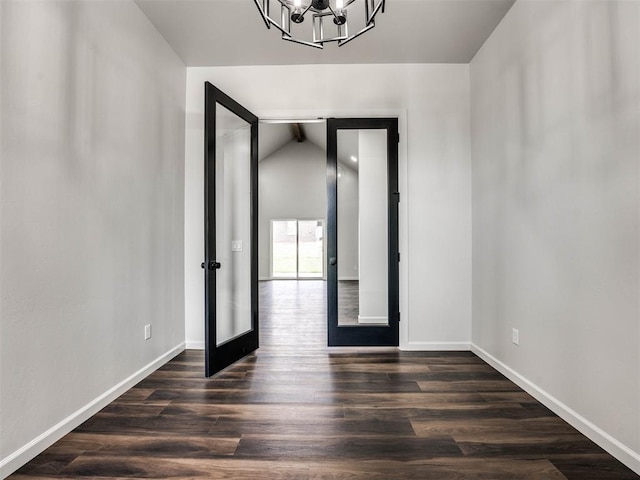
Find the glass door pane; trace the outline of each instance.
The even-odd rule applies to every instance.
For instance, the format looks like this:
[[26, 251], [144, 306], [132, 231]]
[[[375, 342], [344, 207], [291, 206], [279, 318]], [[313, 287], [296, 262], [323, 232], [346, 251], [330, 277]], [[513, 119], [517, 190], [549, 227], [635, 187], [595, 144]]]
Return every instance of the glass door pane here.
[[252, 329], [251, 284], [251, 124], [218, 103], [216, 109], [215, 209], [215, 247], [216, 261], [221, 265], [216, 274], [216, 345], [220, 345], [247, 332]]
[[337, 173], [338, 253], [338, 325], [388, 325], [388, 228], [387, 129], [345, 129], [337, 131]]
[[324, 227], [322, 221], [312, 220], [300, 220], [298, 223], [298, 278], [323, 278], [324, 254]]

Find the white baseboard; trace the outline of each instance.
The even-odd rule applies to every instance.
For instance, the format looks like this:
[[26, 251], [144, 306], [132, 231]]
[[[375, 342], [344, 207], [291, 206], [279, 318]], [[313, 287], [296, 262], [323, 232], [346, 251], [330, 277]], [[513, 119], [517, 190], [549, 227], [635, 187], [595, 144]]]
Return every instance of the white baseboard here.
[[407, 342], [406, 344], [400, 345], [400, 350], [405, 351], [469, 351], [471, 347], [471, 344], [467, 342]]
[[204, 341], [191, 341], [187, 340], [186, 343], [186, 349], [200, 350], [204, 350], [205, 349], [205, 345]]
[[360, 316], [359, 314], [358, 319], [358, 323], [361, 324], [380, 324], [387, 325], [388, 323], [388, 317], [385, 316], [381, 317], [372, 317]]
[[471, 344], [471, 351], [519, 386], [556, 414], [635, 472], [640, 474], [640, 453], [634, 451], [582, 416], [541, 388], [475, 344]]
[[185, 344], [181, 343], [145, 366], [72, 414], [8, 456], [0, 460], [0, 477], [5, 478], [35, 457], [61, 438], [77, 427], [128, 390], [158, 368], [166, 363], [185, 349]]

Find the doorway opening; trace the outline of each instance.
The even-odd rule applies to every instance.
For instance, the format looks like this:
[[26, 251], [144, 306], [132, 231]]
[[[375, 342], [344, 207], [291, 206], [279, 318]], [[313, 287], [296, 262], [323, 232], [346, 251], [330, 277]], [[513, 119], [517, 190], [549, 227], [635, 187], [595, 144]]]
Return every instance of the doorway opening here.
[[327, 342], [326, 318], [327, 306], [326, 267], [326, 216], [327, 212], [326, 165], [326, 120], [317, 120], [313, 122], [261, 121], [259, 127], [258, 201], [259, 243], [259, 311], [261, 335], [261, 347], [289, 348], [293, 350], [325, 347]]

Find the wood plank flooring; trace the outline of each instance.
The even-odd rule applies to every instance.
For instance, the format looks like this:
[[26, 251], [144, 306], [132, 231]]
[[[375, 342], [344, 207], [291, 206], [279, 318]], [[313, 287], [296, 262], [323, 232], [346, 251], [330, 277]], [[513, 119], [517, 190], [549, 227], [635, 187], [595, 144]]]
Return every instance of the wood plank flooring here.
[[516, 479], [623, 480], [640, 478], [470, 352], [400, 352], [388, 349], [326, 348], [325, 303], [322, 283], [310, 281], [263, 284], [261, 294], [261, 350], [207, 380], [203, 376], [203, 352], [185, 351], [30, 462], [10, 478], [203, 478], [226, 479]]
[[338, 325], [344, 326], [347, 325], [358, 325], [359, 311], [359, 281], [355, 280], [338, 280]]

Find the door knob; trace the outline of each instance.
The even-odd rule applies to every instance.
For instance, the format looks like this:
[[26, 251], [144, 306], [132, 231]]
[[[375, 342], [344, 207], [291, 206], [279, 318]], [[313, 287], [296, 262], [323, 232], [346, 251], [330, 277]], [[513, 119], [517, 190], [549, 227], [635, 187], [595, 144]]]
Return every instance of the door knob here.
[[337, 261], [337, 258], [335, 257], [330, 257], [329, 261], [330, 265], [336, 265]]
[[[212, 261], [208, 263], [208, 268], [210, 270], [220, 269], [221, 268], [221, 264], [218, 262]], [[205, 262], [202, 262], [201, 264], [201, 268], [204, 269], [207, 265]]]

